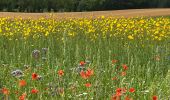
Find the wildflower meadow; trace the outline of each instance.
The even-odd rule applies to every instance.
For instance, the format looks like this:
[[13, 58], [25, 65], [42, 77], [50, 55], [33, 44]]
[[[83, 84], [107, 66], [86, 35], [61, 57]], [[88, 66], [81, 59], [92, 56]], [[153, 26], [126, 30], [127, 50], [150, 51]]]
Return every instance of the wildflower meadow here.
[[0, 86], [0, 99], [3, 100], [170, 100], [170, 17], [154, 17], [118, 18], [101, 16], [97, 18], [77, 18], [59, 19], [50, 18], [28, 19], [4, 17], [0, 18]]

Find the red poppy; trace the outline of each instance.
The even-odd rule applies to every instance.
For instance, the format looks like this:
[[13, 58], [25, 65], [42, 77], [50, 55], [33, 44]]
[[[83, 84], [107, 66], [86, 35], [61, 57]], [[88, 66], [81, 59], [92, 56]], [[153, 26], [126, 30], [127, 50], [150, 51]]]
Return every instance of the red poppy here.
[[111, 100], [121, 100], [121, 97], [116, 95], [112, 95], [112, 96]]
[[117, 80], [117, 77], [113, 77], [112, 80]]
[[122, 94], [126, 92], [126, 89], [124, 88], [117, 88], [116, 90], [116, 94], [117, 96], [121, 96]]
[[33, 73], [32, 76], [32, 80], [37, 80], [38, 79], [38, 75], [35, 73]]
[[33, 94], [37, 94], [39, 91], [36, 89], [32, 89], [31, 92]]
[[121, 76], [126, 76], [126, 72], [121, 72]]
[[9, 90], [7, 88], [3, 88], [1, 91], [4, 95], [8, 95], [9, 94]]
[[86, 83], [85, 86], [87, 87], [91, 87], [91, 84], [90, 83]]
[[122, 92], [122, 89], [121, 88], [117, 88], [116, 91], [117, 92]]
[[130, 92], [132, 93], [136, 91], [135, 90], [134, 88], [130, 88], [129, 91]]
[[152, 100], [158, 100], [158, 98], [155, 94], [152, 98]]
[[90, 76], [94, 74], [94, 71], [90, 69], [87, 69], [86, 74], [86, 75], [90, 77]]
[[26, 81], [24, 80], [20, 80], [19, 82], [19, 86], [22, 87], [22, 86], [26, 86]]
[[116, 91], [116, 96], [121, 96], [122, 94], [122, 88], [117, 88]]
[[81, 61], [80, 64], [80, 66], [84, 66], [86, 63], [83, 61]]
[[87, 79], [88, 78], [85, 72], [83, 71], [81, 71], [80, 74], [82, 78]]
[[127, 70], [128, 68], [129, 67], [125, 64], [122, 65], [122, 66], [124, 70]]
[[19, 100], [25, 100], [26, 96], [26, 93], [23, 93], [20, 97], [19, 95]]
[[80, 73], [81, 77], [85, 79], [86, 79], [93, 75], [94, 73], [94, 71], [90, 69], [86, 69], [88, 70], [86, 72], [82, 71]]
[[112, 64], [114, 64], [118, 62], [118, 60], [114, 60], [116, 59], [112, 60]]
[[58, 73], [59, 76], [63, 76], [64, 75], [64, 71], [63, 70], [59, 70]]

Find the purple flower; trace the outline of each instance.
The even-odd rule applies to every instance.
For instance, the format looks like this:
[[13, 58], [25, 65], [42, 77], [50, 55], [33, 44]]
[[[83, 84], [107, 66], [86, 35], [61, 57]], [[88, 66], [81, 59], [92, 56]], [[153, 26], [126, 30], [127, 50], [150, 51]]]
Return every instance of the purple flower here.
[[40, 51], [38, 50], [34, 50], [32, 53], [32, 57], [36, 59], [39, 59], [40, 55]]
[[23, 76], [23, 72], [21, 70], [17, 69], [17, 70], [11, 72], [12, 76], [17, 77], [22, 77]]

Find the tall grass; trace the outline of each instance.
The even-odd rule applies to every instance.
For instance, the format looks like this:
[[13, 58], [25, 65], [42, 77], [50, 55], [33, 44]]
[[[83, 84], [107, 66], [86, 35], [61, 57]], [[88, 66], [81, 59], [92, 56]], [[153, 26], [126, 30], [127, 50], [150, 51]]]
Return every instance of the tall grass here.
[[[110, 100], [115, 93], [117, 88], [122, 88], [126, 89], [126, 93], [123, 93], [121, 98], [124, 99], [127, 95], [135, 100], [151, 100], [154, 95], [158, 96], [159, 99], [167, 100], [170, 98], [169, 83], [169, 77], [170, 73], [168, 71], [170, 67], [170, 43], [169, 30], [170, 19], [166, 19], [168, 24], [160, 23], [168, 28], [165, 29], [160, 29], [164, 26], [160, 26], [159, 30], [164, 31], [167, 37], [160, 40], [156, 40], [148, 36], [153, 31], [147, 30], [153, 28], [156, 30], [154, 22], [164, 21], [164, 18], [149, 18], [145, 19], [121, 19], [113, 25], [108, 21], [113, 21], [118, 19], [98, 19], [96, 20], [88, 19], [89, 25], [95, 29], [95, 32], [87, 33], [88, 27], [79, 25], [74, 23], [80, 23], [87, 24], [85, 19], [82, 23], [80, 20], [62, 21], [56, 22], [58, 21], [53, 20], [54, 22], [43, 22], [45, 19], [41, 22], [41, 20], [37, 21], [39, 27], [42, 26], [48, 28], [53, 23], [52, 27], [55, 31], [51, 31], [48, 36], [43, 35], [44, 31], [38, 31], [34, 32], [32, 27], [36, 26], [35, 22], [31, 20], [26, 21], [22, 20], [9, 21], [9, 19], [4, 21], [6, 26], [1, 26], [2, 31], [0, 37], [0, 77], [0, 88], [4, 87], [9, 89], [10, 93], [7, 97], [3, 94], [0, 94], [0, 98], [9, 98], [13, 100], [17, 100], [22, 93], [26, 92], [28, 100], [54, 100], [59, 99], [68, 100], [90, 99], [99, 100]], [[94, 75], [87, 79], [82, 78], [77, 70], [81, 61], [90, 61], [89, 64], [84, 65], [85, 69], [89, 68], [94, 70]], [[133, 35], [134, 39], [128, 39], [128, 34], [135, 34], [134, 30], [124, 26], [116, 27], [120, 22], [122, 26], [125, 22], [127, 25], [132, 21], [137, 26], [144, 30], [143, 33], [137, 32], [139, 34]], [[23, 70], [24, 75], [20, 78], [12, 77], [11, 72], [17, 69]], [[42, 80], [32, 80], [31, 78], [32, 72], [42, 76]], [[107, 25], [114, 26], [112, 31], [106, 31], [103, 37], [102, 28], [107, 27]], [[28, 83], [25, 87], [18, 86], [18, 82], [22, 79]], [[40, 52], [39, 58], [34, 58], [33, 53], [34, 50], [39, 50]], [[33, 87], [39, 90], [38, 94], [33, 94], [30, 92]], [[24, 29], [22, 28], [27, 28], [26, 30], [31, 29], [29, 36], [25, 36]], [[64, 71], [64, 75], [61, 77], [57, 74], [60, 69]], [[74, 30], [76, 34], [75, 36], [69, 35], [70, 30]], [[125, 63], [129, 68], [125, 71], [122, 66]], [[133, 87], [135, 89], [135, 93], [130, 93], [129, 89]], [[83, 85], [89, 82], [92, 86], [88, 88]], [[138, 22], [142, 20], [146, 21], [143, 25], [138, 23]], [[126, 72], [125, 76], [120, 75], [122, 72]], [[5, 27], [11, 28], [9, 32], [5, 28]], [[113, 64], [112, 60], [118, 60]], [[117, 36], [110, 36], [115, 34], [119, 34]], [[144, 37], [139, 38], [142, 33]], [[45, 52], [43, 48], [47, 49], [46, 54]], [[146, 27], [144, 27], [148, 24], [152, 25]], [[19, 32], [15, 30], [19, 28]], [[10, 32], [14, 34], [10, 36]], [[18, 94], [14, 93], [18, 90]], [[113, 80], [114, 76], [117, 79]], [[24, 27], [20, 24], [26, 25]], [[149, 40], [145, 38], [149, 37]], [[126, 22], [126, 20], [131, 20]], [[15, 23], [19, 22], [19, 24]]]

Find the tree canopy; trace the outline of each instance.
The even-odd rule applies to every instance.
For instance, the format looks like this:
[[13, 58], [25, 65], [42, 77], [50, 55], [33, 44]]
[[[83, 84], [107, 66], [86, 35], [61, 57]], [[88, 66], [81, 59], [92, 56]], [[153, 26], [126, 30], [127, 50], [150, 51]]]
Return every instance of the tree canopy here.
[[75, 11], [91, 11], [106, 10], [110, 10], [127, 9], [131, 9], [150, 8], [165, 8], [170, 7], [170, 0], [0, 0], [0, 11], [4, 11], [19, 12], [48, 12], [52, 11], [55, 12], [61, 12], [66, 11], [64, 12]]

